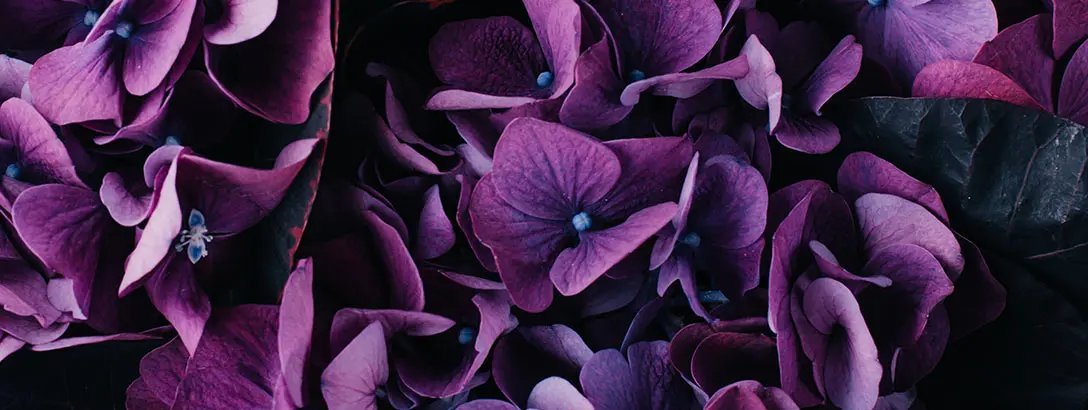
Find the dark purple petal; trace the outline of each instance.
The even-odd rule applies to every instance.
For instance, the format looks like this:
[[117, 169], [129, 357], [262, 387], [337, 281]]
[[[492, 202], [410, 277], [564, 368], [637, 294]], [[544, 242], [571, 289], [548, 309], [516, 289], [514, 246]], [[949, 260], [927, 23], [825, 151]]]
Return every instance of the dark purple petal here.
[[908, 244], [897, 244], [883, 248], [865, 264], [863, 271], [870, 275], [880, 275], [891, 279], [891, 286], [882, 289], [870, 288], [859, 295], [872, 325], [873, 337], [880, 342], [894, 341], [899, 346], [910, 345], [920, 337], [935, 306], [944, 300], [953, 290], [952, 282], [945, 273], [939, 262], [927, 251], [919, 246]]
[[518, 404], [524, 404], [537, 384], [551, 376], [576, 377], [583, 364], [591, 358], [593, 353], [580, 336], [572, 329], [564, 325], [524, 327], [503, 337], [496, 343], [493, 354], [491, 369], [495, 383], [507, 398]]
[[1078, 42], [1088, 36], [1088, 2], [1081, 0], [1055, 0], [1050, 3], [1053, 7], [1053, 56], [1061, 57]]
[[676, 73], [664, 74], [628, 84], [621, 93], [620, 100], [622, 104], [632, 106], [638, 103], [641, 93], [650, 90], [653, 94], [669, 96], [680, 98], [690, 98], [702, 92], [716, 80], [733, 80], [744, 77], [750, 71], [745, 55], [701, 70], [689, 73]]
[[140, 379], [151, 394], [168, 408], [173, 406], [178, 388], [185, 376], [189, 355], [180, 339], [175, 338], [169, 342], [153, 350], [142, 358], [139, 365]]
[[424, 203], [421, 212], [415, 246], [415, 254], [419, 257], [425, 259], [432, 259], [447, 253], [455, 244], [456, 238], [452, 224], [446, 214], [442, 204], [438, 184], [428, 189], [424, 194]]
[[495, 263], [494, 256], [486, 245], [483, 244], [477, 236], [470, 214], [470, 207], [472, 194], [478, 180], [469, 175], [463, 174], [459, 176], [461, 184], [461, 188], [457, 205], [456, 218], [459, 227], [463, 233], [466, 241], [483, 268], [489, 271], [496, 272], [498, 269]]
[[689, 228], [699, 233], [701, 237], [716, 246], [735, 249], [743, 248], [757, 241], [763, 234], [766, 223], [766, 211], [768, 204], [768, 195], [766, 185], [760, 173], [740, 158], [728, 156], [718, 156], [708, 160], [703, 170], [699, 175], [695, 193], [695, 200], [688, 220]]
[[994, 68], [1011, 78], [1048, 111], [1054, 112], [1053, 87], [1056, 63], [1051, 53], [1051, 23], [1047, 15], [1037, 15], [1017, 24], [1007, 27], [980, 49], [974, 58], [974, 62]]
[[693, 396], [690, 389], [668, 363], [666, 342], [638, 342], [628, 348], [626, 357], [617, 350], [611, 349], [599, 351], [582, 368], [580, 379], [585, 395], [596, 410], [603, 410], [621, 409], [626, 410], [676, 408], [686, 408], [692, 404]]
[[717, 41], [723, 26], [721, 10], [712, 0], [697, 0], [680, 3], [666, 3], [650, 0], [604, 0], [595, 2], [594, 6], [603, 18], [616, 41], [625, 71], [640, 70], [648, 77], [678, 72], [688, 68], [705, 57]]
[[196, 281], [193, 265], [183, 255], [171, 256], [166, 257], [160, 267], [149, 275], [144, 286], [151, 301], [159, 312], [172, 324], [191, 355], [196, 351], [205, 331], [205, 325], [211, 313], [211, 304], [207, 296]]
[[671, 364], [679, 373], [689, 380], [692, 379], [692, 369], [694, 352], [702, 341], [717, 332], [711, 326], [705, 323], [694, 323], [681, 328], [673, 337], [669, 344], [669, 349], [668, 353]]
[[716, 391], [736, 382], [751, 379], [766, 384], [773, 384], [779, 380], [776, 346], [773, 339], [760, 334], [722, 332], [712, 334], [702, 340], [692, 354], [691, 361], [692, 378], [703, 391]]
[[964, 261], [958, 241], [948, 227], [929, 211], [918, 204], [894, 195], [878, 193], [868, 193], [855, 200], [855, 207], [859, 227], [867, 251], [872, 255], [879, 253], [879, 249], [896, 244], [903, 243], [918, 245], [934, 255], [952, 278], [956, 278], [963, 269]]
[[1057, 109], [1058, 114], [1081, 124], [1088, 124], [1088, 97], [1085, 92], [1088, 88], [1088, 47], [1082, 43], [1069, 62], [1062, 79]]
[[552, 83], [549, 87], [552, 91], [551, 98], [556, 98], [565, 93], [574, 81], [574, 71], [581, 44], [582, 20], [579, 4], [574, 1], [566, 0], [523, 0], [541, 48], [553, 75]]
[[372, 323], [381, 323], [386, 339], [398, 334], [412, 336], [429, 336], [441, 333], [455, 325], [454, 321], [438, 315], [422, 312], [402, 310], [381, 310], [347, 308], [337, 311], [332, 321], [330, 336], [330, 351], [335, 354], [341, 351], [364, 329]]
[[617, 124], [629, 115], [634, 108], [621, 103], [620, 96], [626, 84], [617, 73], [611, 47], [607, 39], [603, 39], [588, 48], [578, 60], [575, 71], [575, 84], [564, 101], [559, 113], [562, 123], [571, 127], [584, 130], [601, 129]]
[[915, 78], [911, 96], [937, 98], [976, 98], [997, 100], [1043, 111], [1045, 102], [1040, 103], [1017, 83], [999, 71], [981, 64], [961, 61], [944, 60], [933, 63], [921, 70]]
[[955, 281], [955, 288], [953, 294], [945, 302], [948, 311], [951, 328], [951, 336], [953, 340], [961, 338], [985, 324], [993, 321], [999, 316], [1006, 306], [1006, 289], [994, 277], [977, 246], [966, 239], [958, 236], [963, 254], [965, 258], [965, 269]]
[[[261, 35], [236, 45], [224, 46], [205, 44], [205, 60], [211, 77], [233, 101], [253, 113], [274, 122], [289, 123], [301, 123], [309, 117], [311, 96], [332, 70], [334, 59], [331, 37], [331, 15], [333, 8], [329, 0], [279, 0], [275, 19]], [[281, 84], [283, 87], [268, 87], [269, 84]]]
[[690, 139], [683, 137], [656, 137], [654, 138], [637, 138], [607, 141], [605, 145], [617, 156], [622, 172], [612, 191], [602, 200], [592, 206], [589, 211], [592, 216], [605, 218], [617, 222], [646, 207], [676, 200], [680, 193], [682, 183], [694, 152], [693, 144]]
[[857, 152], [849, 155], [843, 161], [837, 174], [837, 189], [845, 196], [848, 201], [854, 202], [861, 196], [868, 193], [882, 193], [894, 195], [910, 200], [923, 206], [943, 221], [948, 221], [948, 217], [939, 195], [933, 187], [915, 179], [888, 162], [869, 152]]
[[711, 396], [704, 408], [706, 410], [731, 410], [735, 409], [750, 410], [800, 410], [797, 405], [786, 392], [776, 387], [764, 386], [756, 381], [739, 381], [719, 390]]
[[800, 103], [806, 112], [819, 114], [822, 107], [832, 96], [846, 87], [857, 75], [860, 70], [862, 55], [862, 47], [854, 40], [853, 36], [845, 36], [813, 72], [802, 86], [800, 98], [802, 98]]

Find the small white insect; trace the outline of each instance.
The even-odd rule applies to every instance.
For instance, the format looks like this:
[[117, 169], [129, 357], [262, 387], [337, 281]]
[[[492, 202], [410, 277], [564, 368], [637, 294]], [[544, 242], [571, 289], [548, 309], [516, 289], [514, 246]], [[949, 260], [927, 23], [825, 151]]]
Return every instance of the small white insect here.
[[199, 210], [193, 209], [190, 213], [188, 219], [189, 229], [180, 231], [179, 242], [174, 248], [178, 252], [185, 250], [191, 263], [196, 264], [199, 260], [208, 255], [207, 244], [213, 240], [213, 236], [209, 234], [208, 230], [205, 224], [205, 220], [204, 216]]

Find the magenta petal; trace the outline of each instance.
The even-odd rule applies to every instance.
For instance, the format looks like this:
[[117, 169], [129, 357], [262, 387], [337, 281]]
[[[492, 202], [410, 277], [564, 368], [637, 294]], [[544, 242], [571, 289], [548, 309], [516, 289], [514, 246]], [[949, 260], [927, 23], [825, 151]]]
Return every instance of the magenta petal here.
[[553, 298], [553, 286], [548, 277], [554, 258], [562, 249], [567, 222], [544, 221], [527, 215], [508, 205], [500, 199], [492, 181], [493, 172], [480, 180], [473, 193], [470, 213], [478, 238], [490, 248], [494, 255], [499, 274], [510, 293], [511, 298], [518, 307], [531, 312], [541, 312], [550, 305]]
[[1008, 27], [1001, 31], [993, 40], [986, 43], [975, 56], [973, 62], [991, 67], [1011, 78], [1048, 111], [1053, 111], [1053, 89], [1056, 62], [1051, 53], [1050, 35], [1051, 23], [1048, 15], [1036, 15], [1024, 21]]
[[38, 59], [30, 71], [28, 83], [35, 107], [51, 122], [60, 125], [96, 120], [120, 121], [124, 95], [121, 84], [120, 71], [112, 44], [113, 36], [103, 36], [93, 41], [60, 48]]
[[498, 268], [495, 264], [494, 256], [488, 247], [481, 242], [476, 233], [469, 210], [472, 194], [477, 182], [475, 179], [468, 175], [460, 175], [461, 188], [457, 205], [456, 218], [459, 227], [464, 234], [464, 237], [482, 267], [488, 271], [497, 272]]
[[147, 386], [143, 379], [135, 379], [128, 387], [125, 392], [126, 399], [125, 404], [126, 408], [132, 409], [155, 410], [170, 410], [170, 406], [159, 400]]
[[179, 338], [175, 338], [169, 342], [153, 350], [142, 358], [139, 365], [140, 379], [153, 396], [167, 407], [173, 406], [177, 389], [185, 375], [187, 363], [189, 356]]
[[532, 409], [545, 410], [593, 410], [593, 406], [570, 382], [565, 379], [553, 376], [543, 380], [535, 386], [529, 396], [527, 406]]
[[329, 364], [321, 374], [321, 391], [330, 410], [365, 409], [377, 409], [377, 390], [387, 382], [389, 373], [386, 340], [382, 325], [376, 322], [370, 324], [351, 341]]
[[832, 279], [822, 278], [812, 282], [803, 296], [804, 311], [808, 321], [823, 340], [815, 341], [817, 348], [813, 361], [813, 368], [819, 384], [831, 403], [845, 409], [872, 409], [879, 394], [879, 385], [883, 370], [879, 361], [877, 350], [854, 296], [844, 285]]
[[53, 271], [72, 281], [75, 298], [82, 312], [90, 312], [96, 299], [95, 291], [109, 278], [99, 274], [101, 248], [108, 241], [119, 239], [111, 237], [115, 226], [95, 193], [88, 189], [56, 184], [48, 184], [30, 188], [20, 195], [13, 208], [13, 220], [16, 229], [28, 248]]
[[457, 407], [458, 410], [518, 410], [518, 407], [514, 405], [504, 401], [492, 399], [479, 399], [467, 402]]
[[716, 332], [711, 326], [705, 323], [694, 323], [683, 327], [674, 335], [669, 345], [669, 358], [672, 365], [679, 373], [688, 379], [692, 379], [692, 359], [696, 349], [702, 341]]
[[933, 187], [912, 177], [888, 162], [869, 152], [858, 152], [848, 155], [843, 161], [837, 174], [837, 188], [850, 201], [855, 201], [858, 197], [871, 192], [891, 194], [917, 203], [923, 206], [943, 221], [948, 221], [948, 217], [939, 195]]
[[[213, 79], [237, 104], [258, 115], [271, 121], [285, 123], [302, 123], [309, 117], [311, 96], [332, 70], [334, 59], [331, 37], [331, 15], [333, 7], [330, 0], [280, 0], [275, 19], [261, 35], [236, 45], [224, 46], [205, 44], [205, 57], [209, 73]], [[284, 87], [269, 88], [267, 84], [284, 84]]]
[[921, 70], [915, 78], [912, 93], [914, 97], [959, 98], [980, 98], [997, 100], [1043, 111], [1043, 105], [1034, 98], [1017, 83], [998, 70], [976, 63], [948, 60], [935, 62]]
[[0, 55], [0, 103], [10, 98], [15, 98], [20, 96], [27, 82], [31, 68], [31, 64], [18, 59], [12, 58], [5, 55]]
[[178, 389], [175, 408], [230, 408], [234, 409], [251, 408], [273, 408], [280, 371], [277, 354], [276, 330], [277, 324], [277, 310], [275, 306], [253, 305], [242, 305], [226, 310], [218, 311], [208, 323], [205, 339], [189, 361], [184, 379]]
[[652, 0], [603, 0], [594, 3], [615, 39], [626, 70], [639, 69], [649, 76], [654, 76], [682, 71], [697, 63], [711, 51], [722, 30], [723, 23], [721, 9], [711, 0], [695, 0], [678, 3], [661, 2]]
[[36, 182], [56, 182], [80, 187], [84, 186], [77, 173], [68, 151], [64, 144], [56, 135], [48, 122], [28, 103], [20, 99], [9, 99], [0, 106], [0, 137], [11, 142], [18, 158], [18, 165], [25, 174], [24, 179]]
[[125, 48], [123, 64], [123, 78], [126, 90], [133, 95], [140, 96], [150, 93], [162, 83], [173, 66], [185, 44], [197, 2], [196, 0], [175, 1], [176, 7], [162, 18], [150, 24], [142, 25], [134, 31]]
[[776, 73], [774, 60], [771, 55], [755, 35], [751, 35], [745, 43], [741, 51], [742, 55], [746, 56], [750, 67], [748, 74], [735, 82], [739, 95], [752, 107], [762, 110], [767, 110], [769, 114], [768, 123], [768, 129], [775, 130], [778, 125], [782, 107], [782, 80]]
[[623, 223], [615, 227], [599, 231], [587, 231], [580, 234], [580, 242], [577, 246], [561, 251], [557, 257], [548, 275], [561, 294], [569, 296], [580, 293], [613, 266], [619, 262], [641, 245], [671, 220], [676, 210], [676, 204], [666, 203], [653, 206], [635, 213]]
[[[1088, 47], [1082, 43], [1069, 62], [1062, 79], [1058, 103], [1058, 114], [1081, 124], [1088, 124]], [[1088, 21], [1084, 24], [1088, 27]]]
[[42, 326], [50, 326], [60, 318], [62, 314], [51, 302], [46, 281], [39, 273], [22, 261], [2, 261], [0, 265], [4, 270], [4, 274], [0, 279], [0, 303], [5, 311], [21, 316], [33, 317]]
[[900, 243], [915, 244], [927, 250], [935, 256], [951, 277], [956, 277], [963, 270], [964, 260], [958, 241], [947, 226], [921, 205], [893, 195], [876, 193], [869, 193], [858, 198], [854, 203], [860, 231], [863, 236], [866, 250], [872, 255], [877, 253], [881, 248]]
[[601, 129], [618, 123], [628, 116], [634, 107], [620, 103], [620, 96], [626, 85], [618, 75], [610, 44], [607, 39], [603, 39], [587, 49], [578, 60], [575, 72], [575, 83], [560, 109], [559, 115], [563, 124], [582, 130]]
[[313, 267], [311, 259], [305, 259], [299, 261], [284, 287], [279, 317], [278, 342], [279, 360], [284, 383], [288, 394], [294, 405], [301, 408], [305, 405], [304, 380], [307, 360], [310, 353], [311, 339], [314, 323]]
[[816, 68], [802, 87], [802, 104], [807, 112], [818, 114], [825, 103], [834, 95], [846, 87], [857, 75], [861, 67], [862, 53], [862, 47], [854, 40], [853, 36], [846, 36], [835, 47], [823, 61]]
[[222, 13], [216, 20], [206, 23], [203, 29], [204, 38], [207, 42], [218, 45], [227, 45], [240, 43], [253, 38], [264, 32], [277, 16], [278, 0], [221, 0]]
[[207, 296], [196, 281], [193, 265], [181, 255], [168, 257], [163, 263], [162, 268], [151, 274], [145, 285], [148, 295], [154, 305], [173, 326], [188, 350], [191, 354], [196, 351], [205, 331], [205, 324], [211, 314], [211, 305]]
[[736, 409], [751, 410], [800, 410], [797, 405], [786, 392], [776, 387], [764, 386], [756, 381], [741, 381], [719, 389], [708, 401], [704, 409], [709, 410], [732, 410]]
[[558, 124], [549, 123], [534, 119], [520, 119], [513, 122], [506, 128], [496, 147], [492, 176], [497, 193], [504, 201], [520, 211], [535, 217], [551, 220], [566, 220], [589, 205], [599, 201], [613, 188], [620, 176], [620, 162], [612, 151], [590, 137]]
[[1088, 36], [1088, 2], [1081, 0], [1055, 0], [1050, 3], [1053, 7], [1053, 55], [1061, 57], [1078, 42]]
[[541, 48], [554, 76], [551, 98], [556, 98], [563, 94], [574, 82], [574, 68], [579, 54], [581, 42], [582, 20], [579, 4], [570, 0], [524, 0], [525, 7], [528, 13]]
[[143, 341], [159, 339], [159, 337], [152, 334], [140, 333], [120, 333], [116, 334], [92, 336], [69, 337], [58, 339], [51, 342], [32, 346], [31, 350], [36, 351], [49, 351], [108, 342], [125, 341]]

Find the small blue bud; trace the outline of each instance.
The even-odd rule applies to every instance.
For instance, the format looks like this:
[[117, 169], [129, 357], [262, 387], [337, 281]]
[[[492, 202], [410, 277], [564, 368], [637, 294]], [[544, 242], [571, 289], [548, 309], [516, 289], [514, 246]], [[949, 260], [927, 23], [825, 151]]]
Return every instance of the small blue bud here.
[[722, 292], [715, 290], [710, 290], [708, 291], [702, 291], [698, 292], [698, 298], [701, 303], [712, 303], [723, 304], [728, 302], [729, 300]]
[[126, 21], [121, 21], [115, 28], [115, 33], [120, 37], [126, 39], [130, 38], [133, 32], [134, 28], [133, 23]]
[[21, 172], [21, 168], [17, 164], [13, 163], [8, 165], [5, 171], [5, 175], [13, 179], [19, 179]]
[[646, 74], [642, 71], [637, 69], [633, 69], [628, 74], [628, 81], [632, 83], [646, 79]]
[[546, 88], [551, 86], [554, 80], [554, 74], [549, 71], [543, 71], [538, 75], [536, 79], [536, 83], [539, 88]]
[[84, 16], [83, 21], [83, 25], [90, 27], [94, 26], [97, 22], [101, 15], [101, 13], [95, 10], [87, 10]]
[[167, 136], [164, 141], [164, 145], [180, 145], [180, 141], [178, 137], [174, 136]]
[[458, 335], [458, 343], [462, 345], [467, 345], [471, 343], [475, 340], [476, 336], [476, 329], [469, 327], [464, 327], [459, 330]]
[[701, 238], [696, 232], [690, 232], [680, 238], [680, 242], [691, 247], [698, 247], [701, 243]]
[[590, 216], [585, 212], [581, 212], [572, 217], [572, 224], [574, 228], [577, 232], [584, 232], [592, 227], [592, 220]]
[[886, 4], [886, 0], [867, 0], [868, 4], [872, 7], [878, 7], [883, 6]]

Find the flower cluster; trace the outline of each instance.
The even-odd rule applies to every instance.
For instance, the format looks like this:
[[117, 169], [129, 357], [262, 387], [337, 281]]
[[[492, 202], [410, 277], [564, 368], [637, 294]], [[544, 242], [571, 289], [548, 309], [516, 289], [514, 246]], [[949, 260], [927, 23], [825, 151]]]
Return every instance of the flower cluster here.
[[[157, 338], [173, 329], [177, 336], [145, 356], [127, 393], [127, 408], [536, 409], [797, 408], [906, 409], [922, 404], [915, 385], [934, 370], [949, 344], [997, 318], [1006, 298], [975, 245], [955, 232], [937, 190], [867, 151], [838, 156], [843, 135], [823, 111], [837, 98], [913, 91], [914, 95], [998, 98], [1085, 121], [1079, 90], [1088, 57], [1083, 20], [1058, 19], [1057, 9], [998, 30], [998, 16], [991, 1], [819, 0], [820, 18], [806, 21], [783, 9], [809, 5], [767, 5], [752, 0], [524, 0], [520, 2], [401, 2], [348, 30], [334, 56], [335, 2], [308, 0], [0, 0], [0, 66], [0, 166], [7, 167], [0, 183], [0, 256], [10, 272], [0, 270], [0, 356], [30, 344], [37, 351], [103, 341]], [[290, 272], [276, 304], [235, 304], [233, 290], [252, 282], [253, 259], [268, 257], [257, 229], [299, 181], [313, 185]], [[256, 153], [262, 130], [311, 118], [316, 93], [337, 60], [332, 136], [281, 143], [273, 156]], [[841, 159], [831, 180], [780, 178], [779, 158], [818, 155]], [[320, 167], [320, 179], [296, 181], [310, 163]]]

